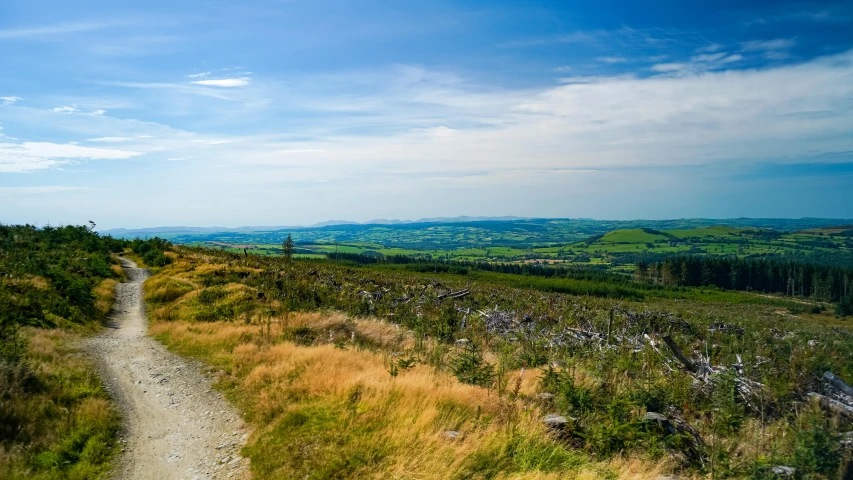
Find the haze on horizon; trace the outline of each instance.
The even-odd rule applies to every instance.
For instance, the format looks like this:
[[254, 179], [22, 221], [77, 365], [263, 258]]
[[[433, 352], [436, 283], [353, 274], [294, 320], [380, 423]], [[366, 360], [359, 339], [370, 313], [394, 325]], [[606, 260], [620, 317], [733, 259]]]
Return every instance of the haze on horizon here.
[[414, 219], [426, 217], [485, 216], [628, 218], [853, 217], [853, 7], [850, 2], [636, 2], [608, 0], [571, 2], [439, 1], [418, 4], [382, 1], [247, 2], [153, 1], [134, 6], [100, 0], [73, 2], [8, 0], [0, 4], [0, 135], [0, 223], [98, 223], [98, 227], [308, 225], [327, 220]]

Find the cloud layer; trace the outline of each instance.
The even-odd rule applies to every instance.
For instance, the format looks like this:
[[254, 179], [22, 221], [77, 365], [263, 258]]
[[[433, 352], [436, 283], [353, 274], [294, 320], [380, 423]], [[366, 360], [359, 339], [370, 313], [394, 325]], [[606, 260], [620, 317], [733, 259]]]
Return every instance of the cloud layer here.
[[661, 16], [662, 5], [624, 2], [619, 13], [594, 3], [579, 9], [567, 1], [536, 10], [509, 3], [497, 9], [468, 10], [460, 3], [424, 6], [414, 3], [390, 11], [370, 4], [346, 13], [307, 1], [264, 9], [235, 4], [211, 16], [199, 0], [142, 6], [135, 13], [114, 2], [95, 0], [92, 11], [53, 25], [40, 9], [22, 3], [16, 22], [0, 29], [0, 64], [17, 74], [0, 79], [0, 188], [5, 193], [0, 222], [64, 212], [93, 212], [120, 220], [131, 211], [137, 224], [188, 223], [192, 224], [309, 223], [330, 218], [423, 217], [461, 214], [571, 215], [608, 217], [698, 215], [727, 208], [736, 215], [826, 215], [828, 211], [850, 211], [853, 150], [853, 43], [844, 27], [850, 8], [814, 8], [800, 4], [714, 9], [700, 2]]
[[141, 155], [140, 152], [85, 147], [73, 144], [60, 144], [45, 142], [25, 142], [21, 143], [0, 143], [0, 172], [9, 173], [22, 173], [45, 169], [84, 160], [126, 159]]

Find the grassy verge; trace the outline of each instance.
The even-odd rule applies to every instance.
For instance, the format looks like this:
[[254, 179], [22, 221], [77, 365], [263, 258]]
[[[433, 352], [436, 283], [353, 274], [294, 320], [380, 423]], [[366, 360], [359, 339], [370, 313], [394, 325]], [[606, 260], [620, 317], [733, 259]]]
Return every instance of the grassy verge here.
[[79, 343], [82, 335], [57, 329], [24, 328], [20, 333], [24, 349], [23, 362], [0, 370], [0, 428], [6, 441], [0, 444], [0, 479], [92, 479], [105, 477], [111, 466], [111, 462], [116, 449], [114, 438], [120, 424], [119, 417], [88, 362], [80, 354], [74, 345]]
[[[514, 393], [499, 395], [497, 389], [464, 384], [424, 357], [449, 358], [455, 353], [450, 346], [430, 341], [420, 349], [424, 358], [412, 360], [418, 337], [388, 323], [327, 312], [308, 312], [267, 315], [257, 290], [235, 282], [204, 289], [203, 280], [223, 268], [198, 256], [191, 262], [179, 259], [146, 282], [146, 298], [152, 318], [151, 334], [177, 353], [197, 358], [220, 370], [218, 386], [244, 413], [246, 420], [256, 428], [243, 452], [251, 459], [254, 478], [577, 478], [655, 478], [670, 466], [659, 457], [599, 458], [548, 433], [540, 421], [548, 407], [537, 400], [540, 370], [528, 369], [523, 377], [518, 370], [503, 372], [504, 378], [512, 378]], [[258, 274], [249, 268], [229, 267], [237, 275]], [[281, 307], [275, 300], [267, 308]]]
[[[850, 423], [809, 406], [809, 391], [823, 391], [820, 378], [828, 370], [845, 379], [853, 379], [853, 339], [842, 325], [825, 325], [792, 315], [774, 300], [753, 295], [760, 303], [736, 302], [741, 293], [711, 301], [665, 297], [635, 301], [572, 295], [519, 285], [516, 289], [492, 278], [363, 267], [311, 261], [288, 262], [268, 257], [180, 248], [170, 252], [174, 261], [146, 283], [146, 296], [159, 338], [181, 353], [193, 355], [223, 370], [223, 387], [262, 433], [284, 423], [268, 437], [254, 437], [247, 453], [257, 461], [257, 475], [269, 477], [320, 474], [324, 476], [408, 476], [491, 477], [536, 475], [583, 476], [588, 469], [603, 468], [612, 477], [626, 474], [614, 463], [630, 457], [640, 466], [665, 461], [682, 475], [712, 475], [716, 478], [771, 477], [774, 465], [789, 465], [814, 478], [835, 478], [849, 460], [839, 439]], [[474, 446], [444, 455], [445, 470], [424, 461], [429, 471], [399, 467], [410, 459], [437, 449], [452, 426], [432, 423], [431, 430], [418, 430], [427, 420], [415, 415], [443, 405], [442, 381], [472, 391], [452, 405], [462, 407], [461, 437], [476, 439]], [[546, 434], [539, 423], [544, 413], [558, 413], [571, 419], [561, 439]], [[331, 471], [321, 469], [340, 450], [373, 460]], [[655, 429], [645, 414], [663, 413], [680, 425], [680, 434]], [[406, 378], [418, 376], [428, 387], [417, 395], [398, 388]], [[672, 356], [678, 348], [707, 372], [701, 375]], [[402, 407], [420, 396], [436, 396], [435, 403], [408, 410]], [[515, 464], [527, 442], [535, 441], [532, 457]], [[269, 466], [270, 458], [304, 455], [300, 460]], [[326, 378], [334, 379], [337, 390], [313, 389]], [[365, 417], [345, 414], [352, 394], [356, 411]], [[328, 415], [331, 423], [312, 424], [314, 416]], [[382, 412], [375, 424], [363, 425], [374, 411]], [[291, 425], [285, 420], [291, 411], [302, 412]], [[367, 401], [375, 398], [395, 399], [390, 405]], [[303, 358], [302, 363], [287, 365], [286, 358]], [[527, 371], [518, 388], [515, 384], [522, 368]], [[554, 467], [543, 458], [561, 458]], [[391, 449], [369, 450], [379, 443]], [[269, 412], [257, 405], [274, 403]], [[303, 440], [289, 444], [286, 435]], [[340, 369], [323, 370], [328, 362]], [[677, 347], [664, 347], [665, 337]], [[343, 426], [328, 434], [332, 424]], [[307, 434], [298, 428], [313, 425]]]

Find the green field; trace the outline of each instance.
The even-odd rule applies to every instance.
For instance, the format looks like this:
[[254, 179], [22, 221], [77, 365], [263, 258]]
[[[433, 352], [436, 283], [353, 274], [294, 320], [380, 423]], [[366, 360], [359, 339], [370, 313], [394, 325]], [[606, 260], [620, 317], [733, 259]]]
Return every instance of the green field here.
[[638, 260], [657, 261], [669, 255], [735, 255], [743, 257], [769, 256], [796, 259], [806, 258], [823, 263], [853, 265], [853, 230], [848, 221], [811, 219], [791, 220], [764, 219], [641, 221], [626, 222], [558, 219], [533, 219], [529, 220], [422, 223], [390, 225], [347, 225], [246, 232], [227, 231], [200, 233], [165, 232], [164, 237], [179, 243], [238, 252], [246, 251], [262, 255], [279, 255], [281, 242], [289, 233], [296, 243], [295, 255], [300, 258], [317, 258], [332, 253], [384, 256], [401, 255], [446, 260], [463, 261], [549, 263], [601, 266], [628, 273]]

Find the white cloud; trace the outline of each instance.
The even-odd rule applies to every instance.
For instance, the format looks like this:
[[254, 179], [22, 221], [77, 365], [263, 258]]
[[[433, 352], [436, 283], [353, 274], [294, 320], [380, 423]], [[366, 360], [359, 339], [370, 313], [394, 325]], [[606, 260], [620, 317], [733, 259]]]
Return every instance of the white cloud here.
[[742, 50], [746, 52], [757, 51], [780, 50], [788, 49], [794, 46], [796, 42], [792, 39], [775, 39], [771, 40], [766, 40], [750, 41], [741, 43]]
[[133, 140], [133, 138], [127, 137], [99, 137], [97, 138], [86, 139], [88, 140], [86, 141], [93, 142], [116, 143], [121, 142], [125, 142]]
[[566, 72], [570, 71], [573, 67], [572, 66], [564, 65], [565, 66], [560, 66], [553, 68], [553, 71], [558, 72]]
[[660, 64], [656, 64], [651, 67], [652, 70], [658, 72], [672, 72], [682, 70], [686, 68], [687, 64], [683, 63], [662, 63]]
[[711, 53], [716, 52], [724, 48], [724, 46], [718, 43], [712, 43], [702, 47], [697, 48], [695, 51], [698, 53]]
[[141, 155], [141, 152], [85, 147], [70, 143], [62, 144], [43, 142], [24, 142], [22, 143], [0, 143], [0, 172], [25, 172], [44, 169], [81, 160], [126, 159]]
[[228, 144], [235, 142], [231, 139], [216, 139], [212, 140], [206, 139], [196, 139], [189, 142], [191, 143], [198, 144], [202, 144], [211, 146]]
[[[607, 168], [728, 164], [735, 161], [742, 165], [797, 157], [805, 163], [816, 152], [853, 151], [853, 112], [847, 99], [853, 97], [853, 84], [845, 80], [853, 73], [853, 51], [842, 55], [784, 67], [743, 70], [690, 70], [683, 64], [660, 64], [657, 69], [664, 72], [680, 71], [678, 76], [662, 75], [645, 78], [623, 77], [593, 77], [542, 90], [492, 91], [478, 85], [442, 86], [427, 83], [397, 92], [385, 91], [373, 103], [362, 97], [360, 103], [373, 106], [361, 116], [323, 117], [324, 126], [339, 122], [345, 131], [382, 122], [399, 125], [411, 122], [422, 126], [385, 134], [363, 135], [316, 133], [310, 147], [289, 144], [270, 151], [276, 144], [239, 141], [219, 154], [242, 165], [263, 165], [274, 171], [247, 169], [245, 182], [308, 181], [329, 169], [344, 177], [368, 171], [381, 175], [417, 175], [423, 179], [449, 172], [485, 172], [467, 181], [488, 184], [510, 169], [569, 170]], [[738, 56], [725, 54], [707, 60], [732, 63]], [[287, 167], [287, 173], [276, 174], [276, 167]], [[800, 112], [822, 112], [818, 115], [803, 116]], [[294, 136], [308, 136], [309, 132], [296, 131]], [[413, 110], [423, 116], [407, 117]], [[312, 153], [306, 158], [294, 153]]]
[[763, 54], [764, 57], [770, 60], [783, 60], [791, 58], [791, 54], [786, 51], [772, 50], [770, 51], [765, 51]]
[[7, 29], [0, 30], [0, 40], [9, 39], [43, 38], [98, 30], [127, 24], [127, 22], [119, 21], [111, 21], [109, 22], [90, 22], [64, 23], [52, 25]]
[[227, 87], [235, 87], [246, 86], [250, 84], [250, 78], [246, 77], [239, 77], [241, 78], [219, 79], [215, 79], [194, 81], [190, 83], [206, 86]]
[[76, 107], [68, 106], [59, 106], [61, 107], [56, 107], [52, 109], [53, 112], [62, 113], [74, 113], [79, 111]]
[[701, 54], [693, 56], [691, 60], [695, 62], [711, 62], [716, 61], [721, 59], [727, 55], [725, 52], [716, 52], [718, 53], [705, 54]]
[[[853, 111], [848, 100], [853, 97], [853, 52], [803, 63], [739, 70], [681, 68], [648, 77], [606, 76], [570, 79], [570, 83], [542, 87], [504, 88], [476, 83], [456, 75], [414, 67], [285, 77], [274, 84], [256, 84], [234, 91], [236, 99], [259, 94], [275, 101], [256, 110], [247, 110], [245, 103], [215, 102], [191, 95], [159, 91], [150, 94], [151, 102], [183, 100], [188, 111], [209, 117], [198, 134], [111, 116], [58, 115], [34, 108], [30, 118], [13, 117], [26, 113], [23, 108], [0, 108], [0, 122], [23, 128], [49, 123], [59, 138], [129, 138], [120, 151], [151, 152], [148, 174], [155, 175], [155, 168], [170, 168], [172, 182], [147, 199], [163, 207], [149, 221], [160, 223], [202, 210], [175, 210], [174, 205], [210, 189], [242, 206], [249, 199], [260, 202], [321, 193], [325, 201], [309, 206], [311, 216], [334, 216], [333, 208], [344, 208], [344, 215], [375, 208], [392, 203], [401, 210], [425, 203], [445, 202], [450, 210], [465, 200], [488, 198], [494, 209], [512, 209], [516, 199], [539, 198], [530, 209], [556, 204], [542, 200], [547, 191], [618, 190], [636, 182], [637, 171], [666, 172], [668, 181], [677, 182], [681, 166], [716, 168], [726, 172], [768, 162], [817, 162], [816, 154], [853, 151]], [[42, 156], [15, 171], [29, 171], [68, 159]], [[231, 137], [222, 132], [246, 131], [263, 124], [264, 134]], [[593, 175], [587, 171], [626, 172], [618, 182], [602, 173]], [[226, 209], [223, 218], [241, 222], [240, 212]], [[726, 54], [695, 63], [723, 62], [734, 55]], [[54, 104], [88, 105], [80, 99], [62, 99]], [[216, 218], [192, 217], [195, 222], [216, 222]], [[155, 138], [142, 141], [139, 134], [153, 134]], [[642, 180], [655, 181], [651, 173]]]
[[95, 110], [88, 113], [91, 115], [95, 115], [98, 116], [103, 115], [107, 112], [106, 111], [102, 109], [97, 109], [99, 110]]
[[689, 62], [682, 62], [662, 63], [653, 65], [650, 69], [656, 72], [667, 73], [677, 73], [681, 74], [690, 73], [697, 73], [705, 71], [724, 68], [727, 64], [742, 60], [743, 56], [739, 54], [730, 54], [726, 52], [717, 52], [715, 53], [708, 53], [698, 54], [691, 57]]
[[598, 57], [597, 60], [604, 63], [612, 64], [623, 63], [627, 61], [627, 59], [623, 57], [605, 56], [603, 57]]
[[194, 74], [190, 74], [186, 76], [189, 78], [199, 78], [204, 77], [211, 74], [213, 72], [208, 71], [207, 72], [203, 72]]
[[11, 96], [3, 96], [5, 97], [0, 97], [0, 104], [5, 105], [11, 105], [23, 99], [21, 97]]

